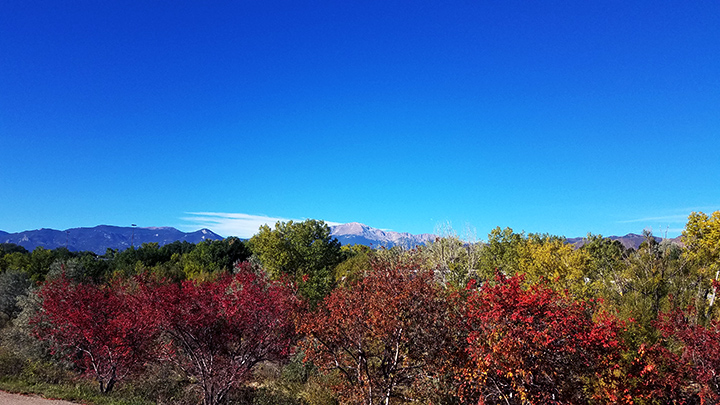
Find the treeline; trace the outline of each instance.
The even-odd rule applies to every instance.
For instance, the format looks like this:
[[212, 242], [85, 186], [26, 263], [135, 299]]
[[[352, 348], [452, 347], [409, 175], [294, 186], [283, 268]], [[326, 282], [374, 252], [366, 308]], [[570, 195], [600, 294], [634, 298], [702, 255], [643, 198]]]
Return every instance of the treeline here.
[[73, 381], [84, 375], [106, 396], [115, 391], [149, 403], [370, 404], [434, 403], [439, 404], [683, 404], [720, 403], [720, 324], [716, 301], [720, 263], [720, 211], [712, 214], [691, 213], [680, 243], [656, 240], [649, 232], [638, 250], [626, 250], [619, 242], [590, 234], [579, 248], [556, 236], [518, 233], [510, 229], [494, 228], [485, 244], [466, 243], [450, 232], [431, 243], [411, 249], [371, 249], [364, 246], [340, 246], [322, 221], [287, 222], [264, 228], [246, 243], [238, 239], [190, 244], [148, 245], [100, 256], [61, 249], [28, 251], [13, 245], [2, 245], [0, 252], [0, 309], [3, 320], [0, 380], [40, 383]]
[[34, 282], [42, 282], [63, 272], [71, 278], [81, 282], [101, 283], [119, 277], [127, 277], [148, 272], [177, 281], [185, 279], [202, 277], [213, 273], [231, 270], [236, 262], [247, 260], [251, 253], [241, 239], [233, 237], [215, 241], [210, 240], [195, 244], [184, 241], [178, 241], [161, 246], [157, 243], [147, 243], [121, 251], [108, 248], [103, 256], [89, 251], [73, 252], [65, 248], [59, 248], [51, 250], [39, 247], [29, 253], [24, 247], [13, 244], [0, 244], [0, 272], [15, 271], [22, 273]]

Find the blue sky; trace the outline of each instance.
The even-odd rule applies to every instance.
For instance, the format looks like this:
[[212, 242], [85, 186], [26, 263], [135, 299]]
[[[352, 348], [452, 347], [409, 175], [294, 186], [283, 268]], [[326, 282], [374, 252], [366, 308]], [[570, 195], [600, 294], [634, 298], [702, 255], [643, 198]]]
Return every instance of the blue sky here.
[[101, 224], [176, 227], [185, 231], [207, 226], [223, 235], [250, 236], [259, 222], [311, 218], [337, 223], [361, 222], [376, 228], [427, 234], [448, 221], [459, 231], [472, 227], [481, 240], [496, 226], [575, 237], [587, 234], [619, 235], [651, 228], [657, 234], [679, 235], [690, 212], [720, 210], [720, 1], [446, 1], [302, 1], [116, 1], [0, 1], [0, 230], [15, 232], [42, 227], [60, 229]]

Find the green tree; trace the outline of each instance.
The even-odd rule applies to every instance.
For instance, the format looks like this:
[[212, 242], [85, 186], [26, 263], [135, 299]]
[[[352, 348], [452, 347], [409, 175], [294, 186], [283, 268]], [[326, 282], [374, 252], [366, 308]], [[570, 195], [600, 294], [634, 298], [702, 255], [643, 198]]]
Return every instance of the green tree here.
[[85, 275], [85, 271], [80, 262], [75, 258], [72, 258], [64, 260], [58, 259], [52, 263], [46, 277], [46, 281], [54, 280], [64, 275], [69, 279], [79, 283], [84, 281]]
[[30, 263], [28, 267], [28, 273], [31, 279], [36, 282], [42, 282], [50, 269], [51, 264], [57, 259], [54, 251], [46, 249], [42, 247], [36, 247], [30, 255]]
[[645, 240], [635, 252], [629, 253], [622, 268], [612, 280], [616, 288], [607, 290], [604, 297], [623, 319], [634, 319], [631, 342], [637, 345], [642, 342], [655, 343], [660, 336], [654, 325], [662, 311], [668, 311], [675, 305], [687, 305], [689, 297], [693, 295], [697, 286], [696, 281], [681, 254], [681, 248], [669, 241], [658, 242], [649, 231], [644, 231]]
[[17, 270], [27, 272], [30, 266], [30, 254], [24, 253], [18, 251], [14, 251], [14, 252], [6, 254], [0, 259], [0, 271]]
[[720, 271], [720, 211], [716, 211], [710, 216], [701, 212], [694, 212], [690, 214], [685, 229], [682, 234], [682, 240], [687, 248], [686, 254], [688, 258], [696, 262], [710, 271], [716, 272]]
[[477, 264], [479, 257], [480, 245], [475, 243], [470, 243], [463, 241], [456, 235], [449, 235], [444, 237], [439, 237], [434, 240], [430, 241], [420, 250], [429, 268], [434, 270], [436, 278], [442, 285], [450, 285], [456, 288], [464, 288], [469, 281], [477, 277]]
[[508, 275], [514, 275], [520, 270], [519, 261], [519, 247], [525, 243], [527, 239], [523, 233], [519, 234], [513, 232], [512, 228], [505, 228], [495, 227], [488, 236], [488, 243], [480, 250], [479, 265], [480, 276], [485, 280], [492, 280], [498, 272]]
[[17, 300], [20, 296], [25, 295], [31, 286], [31, 283], [26, 273], [16, 270], [10, 270], [0, 273], [0, 326], [5, 325], [7, 321], [11, 320], [16, 317], [20, 310], [17, 304]]
[[302, 222], [277, 222], [273, 230], [267, 225], [261, 226], [259, 232], [249, 240], [249, 246], [251, 250], [259, 259], [262, 265], [272, 279], [278, 279], [286, 275], [292, 277], [298, 285], [300, 293], [313, 305], [330, 292], [334, 286], [334, 268], [345, 259], [339, 242], [331, 236], [329, 226], [322, 221], [309, 219]]
[[29, 253], [27, 249], [22, 246], [14, 244], [15, 243], [0, 243], [0, 257], [4, 256], [6, 254], [17, 252], [26, 254]]
[[195, 249], [195, 244], [185, 241], [174, 241], [176, 242], [169, 243], [160, 247], [161, 256], [165, 258], [171, 258], [173, 254], [183, 255], [188, 253]]
[[183, 256], [184, 272], [188, 279], [198, 278], [202, 279], [220, 272], [231, 272], [235, 264], [246, 260], [250, 255], [249, 251], [243, 242], [237, 238], [228, 238], [228, 239], [217, 241], [206, 240], [197, 244], [195, 249]]
[[586, 276], [594, 295], [598, 297], [605, 297], [609, 295], [620, 293], [619, 286], [616, 280], [625, 267], [625, 262], [627, 255], [625, 248], [618, 240], [614, 240], [597, 235], [588, 234], [584, 240], [584, 244], [579, 250], [586, 251], [590, 258], [590, 264]]
[[371, 248], [357, 244], [349, 246], [342, 246], [341, 251], [347, 258], [336, 266], [334, 272], [335, 282], [337, 286], [348, 286], [367, 275], [367, 271], [371, 268], [371, 263], [373, 252]]

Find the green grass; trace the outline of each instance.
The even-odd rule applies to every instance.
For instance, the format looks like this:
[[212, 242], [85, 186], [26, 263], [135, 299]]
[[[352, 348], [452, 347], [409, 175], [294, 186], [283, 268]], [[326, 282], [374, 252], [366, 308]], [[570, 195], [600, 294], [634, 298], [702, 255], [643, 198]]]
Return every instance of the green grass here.
[[126, 394], [121, 391], [108, 394], [101, 394], [95, 386], [85, 382], [80, 382], [74, 385], [67, 383], [54, 384], [39, 382], [41, 383], [32, 383], [16, 378], [6, 378], [0, 379], [0, 390], [22, 394], [32, 394], [51, 399], [60, 399], [68, 401], [91, 405], [151, 405], [155, 403], [139, 397]]

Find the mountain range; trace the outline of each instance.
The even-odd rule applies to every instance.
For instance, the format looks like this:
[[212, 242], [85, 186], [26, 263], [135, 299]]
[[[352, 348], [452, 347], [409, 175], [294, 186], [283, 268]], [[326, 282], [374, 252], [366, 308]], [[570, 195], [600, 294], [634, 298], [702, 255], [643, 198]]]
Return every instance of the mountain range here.
[[[630, 233], [623, 236], [612, 236], [606, 237], [612, 240], [616, 240], [620, 242], [626, 249], [633, 249], [637, 250], [642, 242], [645, 240], [645, 236], [640, 234]], [[580, 247], [584, 245], [585, 238], [581, 237], [574, 238], [570, 238], [566, 239], [567, 243], [571, 243], [578, 247]], [[674, 238], [668, 238], [669, 241], [680, 244], [681, 242], [681, 237]], [[653, 235], [653, 237], [657, 242], [661, 242], [664, 239]]]
[[[189, 233], [182, 232], [172, 227], [123, 227], [103, 225], [90, 228], [72, 228], [63, 231], [45, 228], [14, 233], [0, 231], [0, 243], [12, 243], [22, 246], [30, 251], [40, 246], [49, 249], [65, 247], [72, 251], [91, 251], [98, 254], [104, 254], [108, 248], [122, 250], [145, 243], [157, 243], [161, 246], [176, 241], [186, 241], [190, 243], [198, 243], [204, 240], [222, 240], [223, 237], [207, 229], [203, 229]], [[431, 234], [413, 235], [408, 233], [404, 233], [380, 230], [358, 223], [349, 223], [330, 227], [332, 236], [344, 245], [361, 244], [373, 247], [388, 247], [399, 246], [411, 247], [424, 244], [437, 236]]]
[[[73, 228], [62, 231], [46, 228], [15, 233], [0, 231], [0, 243], [12, 243], [25, 247], [29, 252], [39, 246], [49, 249], [65, 247], [72, 251], [90, 251], [103, 255], [108, 248], [122, 250], [145, 243], [158, 243], [160, 246], [177, 241], [186, 241], [190, 243], [197, 243], [207, 240], [222, 240], [223, 237], [207, 229], [186, 233], [171, 227], [124, 227], [100, 225], [92, 228]], [[438, 236], [433, 234], [414, 234], [381, 230], [355, 222], [331, 226], [331, 235], [344, 245], [361, 244], [375, 248], [399, 246], [412, 247], [425, 244]], [[631, 233], [623, 236], [610, 236], [609, 239], [618, 240], [627, 248], [637, 249], [644, 239], [643, 235]], [[568, 238], [567, 242], [579, 246], [583, 245], [584, 238]], [[679, 241], [676, 237], [673, 241]]]
[[73, 228], [62, 231], [46, 228], [15, 233], [0, 232], [0, 243], [12, 243], [22, 246], [30, 251], [39, 246], [49, 249], [64, 247], [72, 251], [91, 251], [98, 254], [104, 254], [108, 248], [123, 250], [133, 246], [139, 246], [143, 243], [158, 243], [160, 246], [177, 241], [185, 241], [196, 244], [205, 240], [220, 240], [224, 238], [207, 229], [202, 229], [188, 234], [171, 227], [123, 227], [103, 225], [90, 228]]
[[433, 240], [438, 236], [431, 234], [423, 234], [415, 235], [408, 233], [393, 232], [370, 227], [361, 223], [353, 222], [330, 227], [332, 236], [338, 239], [341, 244], [346, 245], [359, 244], [374, 247], [391, 247], [395, 246], [412, 247], [425, 244], [429, 241]]

